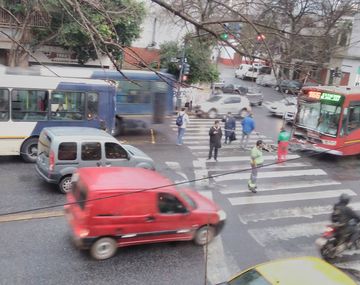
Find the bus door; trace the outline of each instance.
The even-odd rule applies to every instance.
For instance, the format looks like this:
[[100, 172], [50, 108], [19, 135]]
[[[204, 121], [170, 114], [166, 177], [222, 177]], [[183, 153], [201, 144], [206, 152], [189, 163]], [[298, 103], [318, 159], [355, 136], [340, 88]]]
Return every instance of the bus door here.
[[345, 135], [344, 143], [346, 147], [344, 149], [344, 154], [346, 155], [356, 154], [360, 153], [360, 100], [358, 101], [354, 101], [350, 103], [349, 107], [344, 110], [344, 118], [347, 118], [343, 120], [344, 124], [342, 131]]

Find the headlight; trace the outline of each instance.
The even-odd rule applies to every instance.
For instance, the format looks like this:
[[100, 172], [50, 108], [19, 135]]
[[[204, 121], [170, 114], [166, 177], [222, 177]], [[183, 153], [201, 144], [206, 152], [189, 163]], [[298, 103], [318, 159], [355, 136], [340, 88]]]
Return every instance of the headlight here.
[[218, 217], [219, 215], [219, 220], [221, 221], [226, 220], [226, 214], [223, 210], [219, 210], [218, 212], [217, 210]]
[[84, 238], [88, 236], [89, 232], [89, 230], [87, 229], [81, 229], [79, 233], [79, 237], [82, 238]]

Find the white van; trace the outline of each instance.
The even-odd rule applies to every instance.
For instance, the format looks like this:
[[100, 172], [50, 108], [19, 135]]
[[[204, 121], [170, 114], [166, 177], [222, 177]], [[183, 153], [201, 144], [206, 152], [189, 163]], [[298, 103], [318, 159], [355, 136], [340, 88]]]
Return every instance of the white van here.
[[259, 85], [264, 86], [273, 87], [277, 85], [277, 80], [274, 74], [274, 72], [272, 68], [268, 66], [264, 66], [260, 68], [260, 71], [257, 77], [256, 82]]
[[237, 78], [244, 79], [242, 80], [247, 79], [256, 80], [257, 77], [259, 73], [260, 69], [263, 65], [259, 63], [255, 63], [251, 65], [249, 64], [241, 64], [237, 70], [235, 72], [235, 77]]

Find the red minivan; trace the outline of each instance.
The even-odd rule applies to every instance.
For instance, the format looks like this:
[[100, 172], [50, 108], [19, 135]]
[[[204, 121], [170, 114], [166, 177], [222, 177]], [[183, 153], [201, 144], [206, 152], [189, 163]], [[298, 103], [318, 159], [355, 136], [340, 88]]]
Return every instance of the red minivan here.
[[155, 171], [139, 168], [115, 167], [96, 167], [92, 168], [80, 168], [73, 176], [72, 191], [67, 194], [68, 203], [65, 207], [66, 215], [72, 230], [74, 241], [77, 246], [84, 249], [89, 249], [93, 258], [100, 260], [110, 258], [116, 253], [117, 247], [121, 247], [139, 244], [173, 241], [183, 241], [192, 240], [199, 245], [204, 245], [212, 240], [221, 230], [225, 224], [226, 214], [214, 202], [190, 189], [176, 189], [173, 182]]

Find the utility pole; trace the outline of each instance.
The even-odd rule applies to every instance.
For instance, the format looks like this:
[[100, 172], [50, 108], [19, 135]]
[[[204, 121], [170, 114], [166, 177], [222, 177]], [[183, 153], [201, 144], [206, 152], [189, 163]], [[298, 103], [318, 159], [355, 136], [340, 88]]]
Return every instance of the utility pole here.
[[186, 39], [184, 39], [184, 45], [182, 51], [180, 65], [180, 69], [178, 81], [177, 92], [177, 100], [175, 101], [179, 102], [179, 104], [177, 103], [179, 110], [181, 110], [181, 104], [182, 106], [180, 95], [180, 91], [182, 80], [184, 65], [185, 61]]

